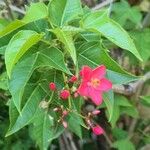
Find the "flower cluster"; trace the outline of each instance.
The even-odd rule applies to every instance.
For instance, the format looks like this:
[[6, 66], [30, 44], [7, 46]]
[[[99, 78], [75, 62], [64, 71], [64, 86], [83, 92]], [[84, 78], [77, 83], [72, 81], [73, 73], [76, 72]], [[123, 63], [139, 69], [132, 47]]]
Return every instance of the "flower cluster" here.
[[[71, 98], [76, 98], [79, 96], [83, 97], [83, 99], [88, 99], [96, 105], [98, 106], [99, 105], [102, 103], [102, 96], [103, 92], [105, 92], [109, 91], [112, 87], [112, 83], [105, 77], [106, 73], [106, 67], [103, 65], [101, 65], [94, 69], [93, 69], [88, 66], [83, 66], [80, 72], [80, 78], [78, 78], [75, 76], [69, 77], [71, 78], [67, 80], [69, 81], [65, 81], [65, 84], [67, 84], [64, 89], [63, 89], [58, 92], [60, 100], [70, 101], [68, 100]], [[99, 135], [103, 133], [104, 132], [102, 128], [97, 124], [93, 121], [94, 116], [98, 115], [100, 112], [99, 110], [95, 110], [91, 112], [88, 112], [87, 116], [86, 114], [84, 114], [85, 122], [89, 128], [91, 128], [94, 134]], [[70, 111], [72, 111], [70, 107], [66, 110], [63, 109], [63, 106], [59, 107], [57, 107], [53, 110], [56, 112], [59, 112], [60, 118], [57, 122], [61, 122], [64, 127], [67, 128], [67, 122], [64, 120]], [[54, 92], [58, 91], [56, 84], [53, 82], [52, 81], [49, 85], [49, 89]]]

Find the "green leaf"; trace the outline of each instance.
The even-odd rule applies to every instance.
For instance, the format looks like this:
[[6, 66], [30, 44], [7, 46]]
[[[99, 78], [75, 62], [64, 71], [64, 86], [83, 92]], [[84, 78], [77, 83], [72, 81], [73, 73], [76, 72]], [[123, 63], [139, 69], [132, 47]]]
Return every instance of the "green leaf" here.
[[99, 42], [85, 42], [77, 49], [78, 61], [80, 67], [82, 67], [84, 65], [88, 65], [92, 67], [95, 67], [100, 65], [103, 64], [107, 67], [107, 76], [113, 83], [114, 84], [120, 84], [127, 83], [133, 81], [137, 79], [137, 77], [132, 75], [128, 73], [124, 70], [123, 70], [121, 66], [120, 66], [108, 55], [107, 51], [103, 48]]
[[40, 3], [32, 3], [30, 7], [29, 7], [27, 12], [23, 19], [21, 20], [16, 20], [7, 25], [1, 32], [0, 30], [0, 37], [2, 37], [10, 33], [23, 26], [29, 23], [40, 19], [45, 18], [48, 16], [48, 13], [46, 5], [44, 3], [38, 2]]
[[114, 94], [111, 89], [109, 92], [103, 94], [103, 98], [104, 102], [106, 105], [109, 115], [109, 120], [108, 118], [109, 122], [111, 122], [113, 115], [114, 111], [113, 113], [114, 109]]
[[[13, 119], [13, 122], [14, 124], [10, 126], [10, 127], [6, 135], [7, 136], [8, 136], [16, 132], [22, 128], [26, 125], [28, 125], [30, 123], [34, 116], [39, 106], [39, 102], [43, 99], [45, 95], [45, 91], [43, 91], [43, 89], [40, 84], [39, 86], [37, 86], [31, 94], [27, 102], [20, 113], [20, 114], [16, 120], [15, 122]], [[14, 114], [13, 117], [15, 116]]]
[[49, 139], [54, 133], [52, 132], [54, 132], [53, 128], [54, 122], [53, 117], [52, 117], [49, 115], [48, 115], [47, 111], [42, 110], [44, 109], [38, 109], [37, 114], [36, 118], [35, 116], [34, 118], [32, 130], [31, 135], [34, 140], [35, 140], [38, 145], [40, 149], [41, 150], [47, 150], [48, 147], [51, 141], [49, 141]]
[[31, 3], [31, 5], [27, 11], [23, 19], [21, 20], [26, 23], [33, 22], [33, 21], [48, 17], [48, 11], [47, 7], [44, 3], [40, 2], [38, 3]]
[[138, 118], [139, 117], [139, 113], [136, 107], [134, 106], [130, 107], [121, 107], [120, 110], [120, 114], [126, 114], [134, 118]]
[[149, 39], [150, 35], [150, 29], [148, 28], [144, 28], [146, 29], [135, 31], [137, 30], [130, 32], [131, 37], [135, 40], [134, 41], [136, 46], [144, 61], [145, 61], [149, 60], [147, 59], [150, 58], [150, 49], [149, 51], [150, 47], [150, 37]]
[[53, 30], [51, 31], [54, 32], [59, 40], [64, 44], [65, 48], [70, 54], [73, 60], [73, 61], [75, 65], [77, 61], [76, 58], [76, 51], [74, 45], [72, 32], [67, 32], [66, 30], [66, 32], [58, 28], [56, 28]]
[[128, 137], [128, 132], [120, 128], [114, 128], [112, 131], [113, 137], [118, 140], [120, 140], [124, 139]]
[[9, 22], [7, 19], [2, 18], [0, 18], [0, 31], [4, 29], [7, 24], [8, 26]]
[[7, 73], [9, 77], [10, 78], [12, 70], [14, 66], [25, 53], [30, 47], [39, 41], [42, 37], [42, 35], [36, 33], [36, 32], [28, 30], [25, 30], [21, 31], [14, 35], [12, 39], [10, 41], [6, 49], [5, 54], [5, 61], [7, 72]]
[[14, 21], [9, 24], [4, 28], [3, 29], [0, 33], [0, 37], [4, 36], [10, 33], [11, 32], [12, 32], [17, 29], [24, 25], [25, 25], [25, 23], [19, 20], [16, 20]]
[[[114, 99], [113, 112], [112, 117], [110, 121], [110, 123], [113, 129], [116, 125], [116, 121], [117, 122], [120, 116], [120, 109], [117, 105], [116, 103], [116, 99]], [[107, 106], [107, 110], [108, 112], [108, 108]]]
[[60, 0], [62, 1], [58, 0], [52, 0], [49, 4], [48, 9], [49, 13], [49, 17], [52, 24], [58, 26], [62, 26], [66, 24], [70, 21], [72, 21], [72, 20], [77, 18], [77, 17], [83, 13], [80, 0]]
[[5, 72], [1, 74], [0, 77], [0, 89], [7, 90], [8, 90], [8, 82], [7, 73]]
[[133, 42], [133, 41], [124, 29], [118, 24], [114, 21], [109, 18], [108, 17], [105, 12], [102, 16], [101, 12], [95, 12], [88, 15], [88, 16], [83, 19], [81, 23], [82, 27], [89, 30], [98, 32], [120, 47], [129, 51], [135, 55], [138, 59], [142, 61], [142, 59]]
[[20, 113], [21, 107], [21, 102], [24, 91], [25, 86], [30, 78], [34, 70], [40, 67], [45, 67], [54, 68], [58, 70], [60, 70], [68, 74], [71, 74], [69, 70], [66, 68], [65, 63], [63, 59], [63, 55], [62, 52], [55, 48], [51, 47], [52, 48], [47, 48], [43, 49], [43, 51], [38, 52], [28, 57], [28, 56], [20, 62], [14, 67], [10, 81], [10, 85], [9, 88], [13, 98], [14, 103]]
[[146, 106], [149, 107], [150, 107], [150, 96], [142, 96], [140, 97], [141, 99], [141, 103]]
[[69, 129], [73, 132], [78, 136], [81, 138], [82, 138], [82, 131], [81, 124], [83, 124], [83, 119], [82, 121], [81, 116], [80, 118], [77, 114], [73, 113], [69, 113], [70, 119], [69, 117], [68, 125]]
[[133, 144], [134, 143], [132, 143], [127, 139], [122, 139], [124, 140], [119, 140], [113, 143], [112, 147], [117, 148], [119, 150], [135, 150], [135, 148]]
[[129, 102], [127, 98], [121, 95], [119, 95], [115, 94], [115, 97], [116, 105], [121, 106], [128, 107], [132, 107], [131, 103]]
[[123, 0], [120, 2], [114, 3], [112, 7], [112, 18], [121, 25], [124, 26], [129, 22], [127, 21], [130, 21], [134, 23], [135, 25], [139, 24], [142, 18], [142, 14], [140, 13], [140, 9], [139, 9], [136, 7], [131, 7], [127, 1]]

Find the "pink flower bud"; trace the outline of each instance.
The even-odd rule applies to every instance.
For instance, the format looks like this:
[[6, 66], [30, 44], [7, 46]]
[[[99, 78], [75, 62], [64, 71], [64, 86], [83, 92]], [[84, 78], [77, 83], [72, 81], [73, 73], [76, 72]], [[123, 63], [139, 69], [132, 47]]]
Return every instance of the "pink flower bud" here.
[[75, 92], [74, 95], [75, 98], [77, 98], [79, 94], [77, 93], [79, 92]]
[[68, 125], [66, 121], [64, 121], [62, 122], [62, 123], [65, 129], [66, 127], [67, 129]]
[[63, 114], [65, 117], [68, 113], [68, 111], [66, 110], [65, 111], [64, 109]]
[[93, 115], [98, 115], [100, 112], [100, 110], [95, 110], [93, 111], [92, 112]]
[[73, 83], [77, 81], [77, 77], [76, 76], [72, 76], [69, 81], [69, 82]]
[[60, 109], [56, 107], [57, 108], [55, 108], [52, 110], [56, 112]]
[[99, 125], [95, 125], [97, 126], [92, 127], [92, 130], [95, 135], [100, 135], [104, 133], [104, 131]]
[[49, 84], [49, 86], [50, 90], [55, 91], [56, 89], [56, 84], [52, 82]]
[[64, 100], [68, 99], [69, 95], [70, 97], [70, 92], [67, 90], [62, 90], [60, 93], [60, 98], [64, 99]]

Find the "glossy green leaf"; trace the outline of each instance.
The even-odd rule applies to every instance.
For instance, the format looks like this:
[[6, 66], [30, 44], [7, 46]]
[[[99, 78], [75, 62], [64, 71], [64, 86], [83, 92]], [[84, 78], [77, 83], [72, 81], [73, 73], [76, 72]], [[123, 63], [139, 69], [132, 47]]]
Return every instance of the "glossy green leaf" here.
[[150, 96], [142, 96], [140, 97], [141, 99], [141, 103], [146, 106], [149, 107], [150, 107]]
[[103, 64], [107, 67], [107, 77], [115, 84], [120, 84], [127, 83], [131, 81], [133, 81], [137, 79], [138, 78], [128, 73], [124, 70], [110, 57], [106, 51], [101, 45], [99, 42], [89, 42], [87, 43], [85, 42], [77, 49], [78, 61], [80, 67], [82, 67], [84, 65], [88, 65], [92, 67], [95, 67], [100, 65]]
[[112, 132], [114, 138], [118, 140], [126, 139], [128, 136], [128, 132], [120, 128], [117, 128], [117, 127], [113, 129]]
[[58, 28], [55, 29], [51, 31], [54, 32], [59, 40], [64, 44], [65, 48], [70, 54], [73, 60], [73, 61], [75, 65], [77, 61], [76, 58], [76, 51], [74, 45], [72, 32], [70, 32], [66, 31], [66, 32]]
[[101, 12], [95, 12], [90, 14], [82, 20], [81, 25], [84, 29], [88, 29], [89, 30], [98, 32], [120, 47], [129, 51], [135, 55], [139, 60], [142, 60], [141, 57], [134, 44], [133, 41], [124, 29], [118, 24], [114, 21], [109, 18], [108, 17], [105, 12], [102, 16]]
[[13, 98], [13, 100], [19, 112], [20, 112], [21, 108], [21, 102], [24, 91], [25, 86], [30, 78], [34, 70], [40, 67], [46, 67], [54, 68], [58, 70], [60, 70], [68, 74], [71, 74], [69, 70], [66, 68], [65, 63], [63, 59], [63, 55], [62, 52], [55, 48], [51, 47], [52, 48], [47, 48], [40, 52], [38, 52], [26, 58], [17, 64], [14, 69], [10, 80], [10, 84], [9, 88]]
[[108, 121], [109, 119], [109, 122], [111, 122], [113, 115], [114, 111], [113, 113], [114, 109], [114, 93], [112, 91], [112, 90], [108, 92], [103, 94], [103, 99], [108, 111], [109, 115], [108, 119], [109, 117]]
[[115, 148], [117, 148], [119, 150], [135, 150], [135, 146], [132, 144], [134, 143], [132, 143], [127, 139], [122, 139], [124, 140], [119, 140], [113, 143], [112, 147]]
[[128, 99], [125, 97], [124, 96], [115, 94], [115, 97], [116, 105], [126, 107], [132, 107], [132, 106]]
[[0, 37], [4, 36], [10, 33], [11, 32], [12, 32], [17, 29], [24, 25], [25, 25], [25, 23], [19, 20], [16, 20], [14, 21], [9, 24], [4, 28], [2, 28], [4, 29], [0, 31]]
[[145, 61], [149, 60], [147, 59], [150, 58], [150, 37], [149, 39], [150, 35], [150, 30], [149, 28], [145, 28], [145, 29], [137, 31], [137, 30], [130, 32], [131, 37], [133, 38], [136, 46], [144, 61]]
[[36, 33], [36, 32], [28, 30], [25, 30], [21, 31], [14, 35], [12, 39], [10, 41], [6, 49], [5, 54], [5, 62], [8, 76], [10, 77], [11, 75], [12, 70], [14, 66], [19, 60], [26, 52], [27, 51], [28, 51], [30, 47], [39, 41], [42, 37], [42, 35]]
[[124, 0], [120, 0], [122, 1], [113, 4], [112, 9], [112, 13], [111, 17], [117, 22], [121, 25], [123, 26], [127, 26], [125, 25], [129, 22], [128, 21], [134, 22], [133, 23], [136, 25], [140, 24], [140, 22], [142, 18], [142, 13], [141, 15], [140, 10], [139, 8], [135, 6], [136, 7], [131, 7], [128, 3], [128, 2]]
[[54, 118], [49, 115], [48, 116], [47, 109], [45, 112], [43, 109], [39, 109], [37, 112], [36, 118], [35, 116], [34, 118], [33, 125], [31, 134], [33, 139], [37, 141], [36, 142], [38, 145], [40, 149], [41, 150], [47, 150], [48, 147], [51, 141], [49, 141], [49, 138], [53, 135], [54, 131], [53, 128], [54, 122]]
[[44, 3], [40, 2], [38, 3], [31, 3], [31, 5], [28, 9], [23, 19], [21, 20], [26, 23], [33, 22], [33, 21], [48, 17], [48, 11], [47, 7]]
[[19, 116], [12, 127], [11, 125], [6, 135], [7, 136], [8, 136], [16, 132], [22, 128], [26, 125], [28, 125], [33, 118], [39, 106], [39, 102], [43, 99], [45, 95], [45, 90], [44, 92], [41, 86], [41, 85], [37, 86], [31, 94], [27, 102], [23, 108]]
[[76, 18], [80, 15], [82, 14], [82, 9], [80, 0], [52, 0], [49, 4], [48, 9], [49, 13], [49, 17], [52, 24], [58, 26], [62, 26], [66, 24], [70, 21]]
[[0, 89], [7, 90], [8, 90], [8, 80], [7, 73], [5, 72], [1, 74], [0, 77]]
[[121, 107], [120, 110], [120, 114], [126, 114], [134, 118], [138, 118], [139, 117], [139, 113], [136, 107], [134, 106], [130, 107]]
[[48, 16], [48, 13], [46, 5], [44, 3], [38, 2], [40, 3], [32, 3], [30, 7], [29, 7], [27, 12], [23, 19], [21, 20], [16, 20], [7, 25], [4, 29], [3, 27], [3, 30], [0, 31], [0, 37], [2, 37], [10, 33], [23, 26], [29, 23], [40, 19], [45, 18]]
[[76, 114], [74, 113], [70, 113], [69, 115], [70, 117], [68, 122], [68, 126], [71, 131], [75, 133], [75, 134], [81, 138], [82, 138], [82, 131], [81, 124], [83, 124], [83, 120]]

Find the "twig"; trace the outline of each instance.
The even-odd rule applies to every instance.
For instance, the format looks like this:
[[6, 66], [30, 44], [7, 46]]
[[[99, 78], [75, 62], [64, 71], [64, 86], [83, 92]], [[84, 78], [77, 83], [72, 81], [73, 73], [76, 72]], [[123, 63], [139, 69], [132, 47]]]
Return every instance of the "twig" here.
[[[111, 0], [107, 0], [99, 4], [97, 4], [94, 8], [93, 6], [92, 10], [96, 10], [101, 9], [101, 8], [106, 6], [110, 4], [111, 2]], [[113, 3], [115, 0], [112, 0]]]
[[103, 134], [110, 147], [112, 147], [112, 142], [109, 138], [105, 132]]
[[130, 83], [127, 85], [115, 85], [113, 86], [113, 90], [115, 93], [122, 94], [128, 96], [130, 96], [136, 93], [138, 88], [141, 87], [142, 84], [146, 82], [146, 81], [150, 79], [150, 72], [147, 72], [146, 74], [137, 81]]
[[[9, 5], [10, 9], [13, 11], [17, 12], [21, 14], [25, 14], [25, 11], [15, 6], [11, 5]], [[7, 5], [3, 2], [0, 2], [1, 7], [2, 6], [6, 6]]]
[[10, 7], [9, 4], [8, 0], [3, 1], [5, 2], [9, 15], [12, 20], [14, 20], [14, 16], [13, 15]]
[[148, 12], [146, 16], [144, 18], [142, 24], [143, 28], [146, 27], [148, 27], [150, 24], [150, 12]]
[[63, 150], [77, 150], [77, 148], [72, 137], [71, 133], [69, 131], [65, 130], [65, 131], [59, 138], [60, 149]]

